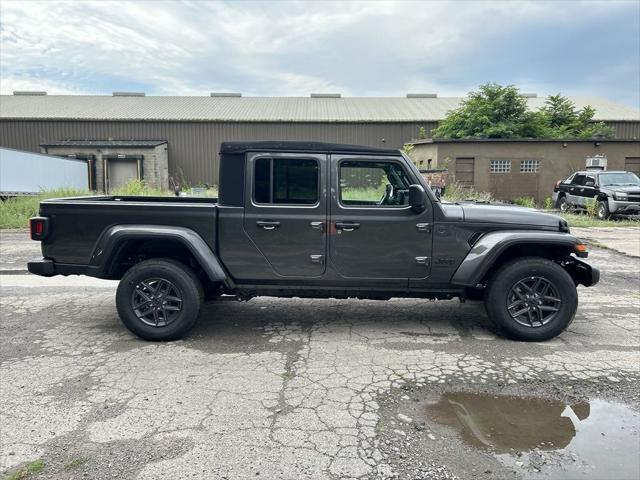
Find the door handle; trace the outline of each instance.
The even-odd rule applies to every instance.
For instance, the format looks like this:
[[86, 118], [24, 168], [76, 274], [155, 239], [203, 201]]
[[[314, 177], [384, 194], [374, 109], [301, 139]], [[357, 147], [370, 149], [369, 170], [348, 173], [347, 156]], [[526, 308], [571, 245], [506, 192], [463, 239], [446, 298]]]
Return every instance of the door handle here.
[[343, 231], [350, 232], [360, 228], [360, 224], [358, 223], [346, 222], [336, 222], [335, 224], [336, 228]]
[[309, 223], [312, 229], [323, 231], [324, 229], [324, 222], [320, 221], [314, 221]]
[[280, 222], [276, 221], [256, 221], [256, 226], [265, 230], [273, 230], [280, 227]]

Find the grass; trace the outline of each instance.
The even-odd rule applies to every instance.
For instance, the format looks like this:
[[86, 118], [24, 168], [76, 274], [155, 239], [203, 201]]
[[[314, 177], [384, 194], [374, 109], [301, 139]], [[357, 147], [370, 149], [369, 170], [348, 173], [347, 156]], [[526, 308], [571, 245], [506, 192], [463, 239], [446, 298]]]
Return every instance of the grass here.
[[22, 480], [28, 478], [32, 474], [41, 472], [44, 468], [45, 465], [43, 459], [38, 459], [8, 474], [5, 480]]
[[[92, 192], [73, 189], [59, 189], [44, 191], [36, 195], [14, 197], [0, 202], [0, 229], [28, 228], [28, 219], [38, 214], [40, 202], [47, 199], [88, 195]], [[109, 194], [123, 196], [173, 196], [173, 192], [158, 189], [151, 187], [142, 181], [137, 180], [133, 180], [126, 185], [120, 188], [114, 190]], [[211, 197], [217, 197], [218, 193], [217, 188], [211, 187], [204, 190], [204, 196]], [[188, 195], [190, 190], [185, 191]]]
[[56, 190], [45, 191], [37, 195], [14, 197], [0, 202], [0, 229], [17, 228], [27, 228], [29, 218], [38, 214], [40, 201], [52, 198], [68, 197], [75, 196], [88, 195], [89, 191], [84, 191], [72, 189], [60, 189]]
[[553, 213], [565, 219], [568, 223], [570, 227], [627, 227], [631, 226], [636, 227], [640, 227], [640, 220], [626, 218], [622, 217], [605, 220], [601, 220], [595, 217], [585, 213], [584, 214], [574, 213], [565, 213], [554, 211]]
[[532, 197], [524, 196], [514, 199], [513, 202], [516, 206], [517, 205], [530, 208], [537, 208], [536, 200]]
[[76, 458], [67, 463], [64, 467], [64, 470], [67, 471], [73, 470], [80, 467], [89, 461], [85, 458]]
[[386, 191], [386, 185], [382, 184], [378, 187], [362, 188], [356, 188], [346, 187], [341, 190], [341, 200], [349, 200], [356, 201], [354, 200], [369, 201], [378, 201], [385, 195]]

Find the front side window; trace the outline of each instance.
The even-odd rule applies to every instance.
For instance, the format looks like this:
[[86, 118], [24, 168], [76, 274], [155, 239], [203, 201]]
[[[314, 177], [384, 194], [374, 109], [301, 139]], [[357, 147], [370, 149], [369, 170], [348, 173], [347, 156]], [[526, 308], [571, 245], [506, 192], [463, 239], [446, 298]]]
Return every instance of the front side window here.
[[255, 161], [254, 172], [254, 199], [257, 204], [315, 205], [318, 201], [319, 169], [317, 161], [312, 159], [276, 158], [259, 158]]
[[511, 173], [511, 160], [490, 160], [490, 173]]
[[573, 185], [577, 185], [580, 186], [584, 185], [586, 178], [587, 177], [583, 174], [576, 174], [572, 182]]
[[402, 167], [394, 162], [366, 161], [345, 161], [340, 164], [339, 183], [340, 202], [346, 206], [389, 207], [399, 207], [408, 205], [410, 180]]
[[538, 160], [521, 160], [520, 163], [520, 172], [523, 173], [538, 173], [540, 168], [540, 161]]

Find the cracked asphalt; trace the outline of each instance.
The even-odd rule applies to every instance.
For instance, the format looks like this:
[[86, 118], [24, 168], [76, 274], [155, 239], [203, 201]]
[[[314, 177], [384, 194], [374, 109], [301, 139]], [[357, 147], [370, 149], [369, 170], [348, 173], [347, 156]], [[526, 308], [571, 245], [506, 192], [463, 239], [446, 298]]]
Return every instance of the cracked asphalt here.
[[[572, 326], [558, 338], [544, 343], [519, 343], [497, 337], [480, 303], [394, 299], [386, 302], [349, 300], [257, 299], [244, 303], [224, 299], [205, 305], [196, 329], [183, 341], [156, 344], [138, 340], [118, 322], [114, 301], [116, 283], [81, 277], [44, 279], [23, 273], [25, 259], [38, 255], [38, 244], [28, 241], [24, 232], [1, 233], [0, 364], [0, 472], [7, 473], [37, 459], [44, 460], [44, 469], [28, 478], [209, 479], [484, 478], [528, 478], [530, 472], [499, 463], [493, 455], [465, 446], [453, 432], [417, 420], [419, 402], [442, 392], [460, 390], [568, 399], [603, 398], [627, 404], [637, 412], [640, 404], [640, 258], [609, 249], [593, 248], [589, 261], [602, 269], [601, 283], [593, 289], [579, 288], [580, 307]], [[640, 242], [639, 230], [631, 230], [626, 241]]]

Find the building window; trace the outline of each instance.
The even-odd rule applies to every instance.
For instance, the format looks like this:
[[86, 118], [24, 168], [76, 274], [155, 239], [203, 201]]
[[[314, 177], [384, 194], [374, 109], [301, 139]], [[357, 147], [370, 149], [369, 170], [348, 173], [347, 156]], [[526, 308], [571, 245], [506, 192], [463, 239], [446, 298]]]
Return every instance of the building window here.
[[318, 184], [319, 170], [317, 161], [310, 159], [278, 158], [260, 158], [255, 161], [254, 174], [254, 199], [257, 204], [287, 204], [312, 205], [318, 203]]
[[520, 163], [520, 172], [523, 173], [538, 173], [540, 168], [540, 161], [538, 160], [521, 160]]
[[490, 173], [511, 173], [511, 160], [490, 160]]

